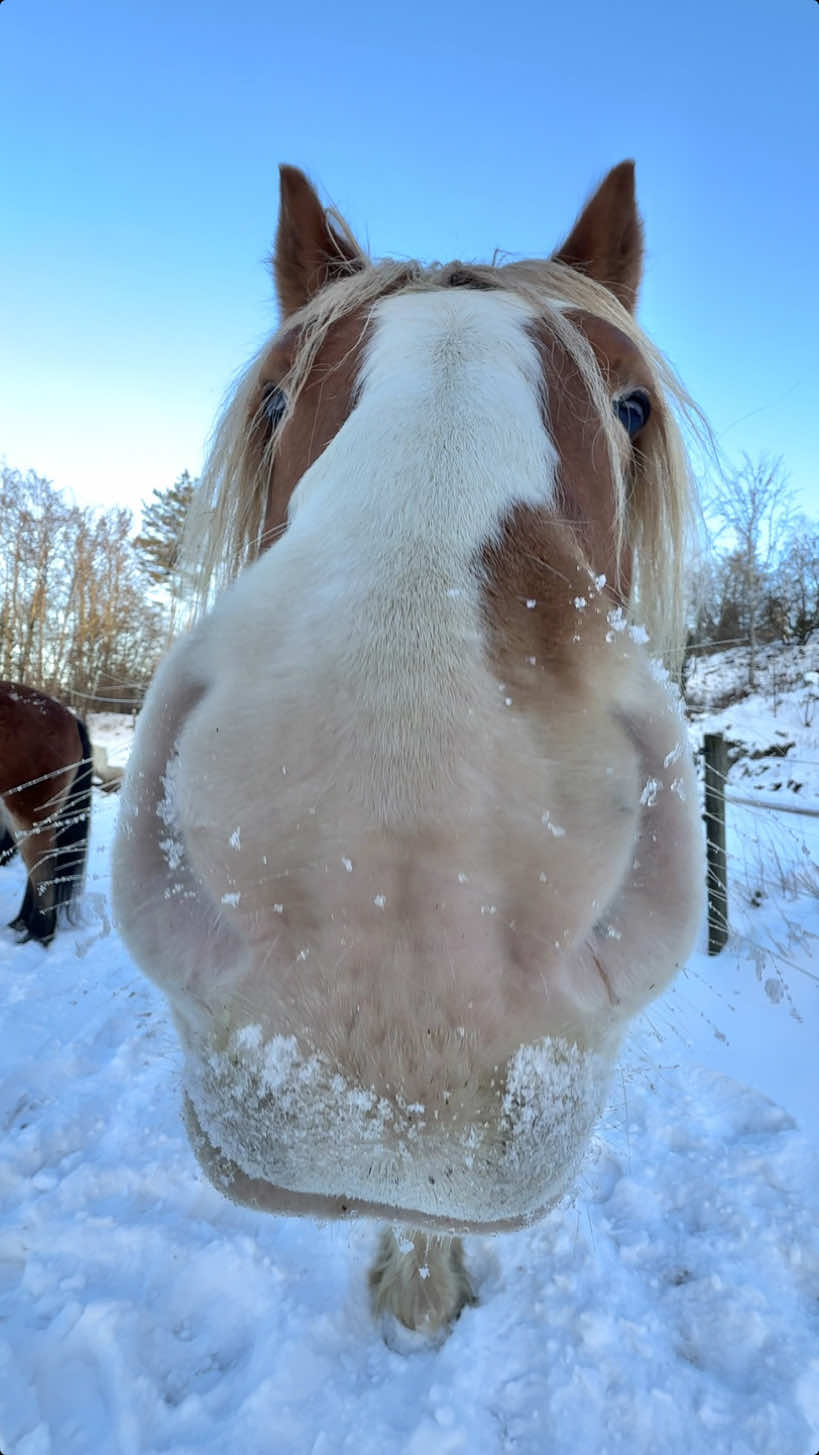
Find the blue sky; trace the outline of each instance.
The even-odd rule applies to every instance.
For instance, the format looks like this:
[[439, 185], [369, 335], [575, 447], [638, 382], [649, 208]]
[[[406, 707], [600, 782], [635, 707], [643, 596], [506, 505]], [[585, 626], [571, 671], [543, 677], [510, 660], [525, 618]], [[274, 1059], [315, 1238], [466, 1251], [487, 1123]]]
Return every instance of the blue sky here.
[[546, 254], [563, 237], [588, 189], [621, 158], [634, 155], [649, 248], [641, 318], [704, 409], [726, 454], [781, 452], [804, 508], [819, 515], [819, 7], [814, 0], [711, 0], [549, 3], [376, 5], [144, 0], [140, 4], [93, 0], [5, 0], [0, 9], [3, 110], [0, 186], [5, 215], [0, 242], [0, 451], [10, 465], [42, 472], [84, 504], [137, 506], [186, 467], [195, 473], [223, 390], [276, 321], [265, 260], [275, 228], [277, 162], [303, 165], [377, 255], [486, 258], [497, 246], [519, 254]]

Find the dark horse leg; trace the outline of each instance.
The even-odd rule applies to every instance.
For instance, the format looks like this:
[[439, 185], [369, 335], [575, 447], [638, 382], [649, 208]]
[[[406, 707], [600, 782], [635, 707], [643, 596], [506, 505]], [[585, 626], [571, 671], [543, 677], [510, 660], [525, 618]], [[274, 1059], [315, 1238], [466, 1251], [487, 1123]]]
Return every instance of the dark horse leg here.
[[[9, 924], [9, 928], [19, 931], [26, 931], [26, 938], [29, 937], [29, 924], [36, 908], [30, 878], [27, 877], [24, 897], [18, 913]], [[7, 863], [11, 860], [18, 847], [14, 836], [8, 828], [0, 825], [0, 865]]]
[[[33, 893], [30, 881], [27, 877], [23, 901], [17, 915], [9, 924], [9, 928], [19, 931], [28, 931], [30, 918], [35, 907]], [[0, 834], [0, 864], [4, 864], [10, 861], [16, 851], [17, 845], [14, 837], [8, 829], [4, 829]]]
[[45, 945], [52, 941], [56, 927], [57, 908], [53, 880], [56, 858], [54, 826], [50, 825], [44, 830], [32, 830], [20, 843], [19, 847], [28, 872], [25, 894], [19, 912], [9, 927], [16, 929], [23, 943], [33, 939]]
[[9, 924], [9, 928], [16, 930], [27, 930], [29, 920], [34, 903], [34, 899], [30, 882], [27, 877], [25, 892], [23, 900], [17, 915]]
[[92, 778], [92, 751], [86, 728], [81, 719], [76, 719], [77, 762], [66, 781], [52, 786], [47, 822], [39, 829], [35, 826], [19, 846], [29, 871], [27, 888], [20, 911], [13, 924], [25, 941], [34, 939], [46, 946], [55, 935], [58, 911], [63, 908], [70, 914], [71, 903], [81, 888], [84, 875], [90, 825]]
[[72, 902], [81, 891], [84, 879], [90, 828], [93, 768], [91, 743], [84, 722], [78, 717], [75, 724], [79, 746], [78, 762], [68, 795], [63, 805], [55, 826], [56, 860], [54, 874], [54, 899], [57, 909], [64, 908], [70, 920]]

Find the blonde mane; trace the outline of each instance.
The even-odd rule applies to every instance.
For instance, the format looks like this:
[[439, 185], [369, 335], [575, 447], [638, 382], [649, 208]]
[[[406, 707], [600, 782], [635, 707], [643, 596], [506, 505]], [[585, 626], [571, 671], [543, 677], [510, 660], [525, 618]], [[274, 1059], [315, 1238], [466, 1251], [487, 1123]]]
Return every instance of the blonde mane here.
[[[684, 634], [684, 581], [689, 534], [695, 518], [696, 495], [680, 424], [707, 435], [707, 426], [671, 366], [612, 292], [573, 269], [553, 260], [522, 260], [503, 265], [469, 264], [469, 273], [480, 285], [511, 290], [531, 305], [569, 354], [588, 388], [610, 458], [616, 501], [614, 529], [617, 560], [628, 547], [635, 559], [626, 610], [646, 628], [654, 650], [675, 667]], [[279, 383], [288, 405], [273, 431], [261, 457], [251, 447], [259, 422], [257, 413], [263, 364], [272, 344], [269, 339], [239, 378], [222, 411], [187, 524], [184, 553], [197, 584], [201, 609], [260, 552], [268, 490], [280, 437], [331, 326], [395, 291], [424, 292], [446, 286], [455, 266], [386, 260], [372, 263], [328, 285], [300, 311], [289, 316], [280, 332], [300, 330], [299, 346], [291, 368]], [[649, 443], [636, 452], [636, 466], [628, 480], [623, 472], [618, 431], [605, 382], [588, 340], [571, 318], [572, 309], [583, 310], [617, 327], [636, 344], [649, 369], [660, 408], [654, 412]], [[346, 237], [353, 238], [342, 219], [338, 219]]]

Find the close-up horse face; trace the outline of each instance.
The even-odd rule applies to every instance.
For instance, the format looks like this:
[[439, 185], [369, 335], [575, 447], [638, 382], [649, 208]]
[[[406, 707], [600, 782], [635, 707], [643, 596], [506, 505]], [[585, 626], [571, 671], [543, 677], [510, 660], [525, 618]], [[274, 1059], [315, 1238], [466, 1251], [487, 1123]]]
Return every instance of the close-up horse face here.
[[127, 781], [114, 869], [120, 924], [135, 957], [168, 995], [185, 1052], [186, 1121], [207, 1174], [230, 1196], [270, 1210], [336, 1216], [356, 1212], [441, 1230], [511, 1228], [551, 1207], [575, 1173], [625, 1025], [668, 982], [690, 949], [701, 908], [699, 815], [683, 720], [658, 658], [674, 652], [689, 484], [669, 401], [674, 378], [633, 320], [642, 256], [630, 163], [608, 177], [550, 260], [475, 267], [372, 263], [323, 209], [303, 174], [285, 167], [274, 269], [283, 323], [242, 379], [222, 423], [205, 476], [204, 580], [215, 561], [248, 560], [236, 581], [166, 659], [144, 707]]

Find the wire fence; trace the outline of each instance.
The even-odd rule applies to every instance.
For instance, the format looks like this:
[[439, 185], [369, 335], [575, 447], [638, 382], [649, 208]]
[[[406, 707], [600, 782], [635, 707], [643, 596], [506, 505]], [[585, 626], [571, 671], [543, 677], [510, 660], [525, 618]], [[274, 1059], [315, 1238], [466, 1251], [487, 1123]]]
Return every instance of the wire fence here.
[[109, 696], [96, 692], [84, 692], [72, 687], [71, 696], [89, 702], [104, 702], [130, 712], [135, 712], [140, 709], [144, 701], [144, 692], [137, 697], [127, 698], [121, 695], [115, 696]]
[[819, 817], [819, 807], [816, 808], [778, 801], [746, 797], [732, 793], [726, 795], [726, 801], [729, 805], [746, 806], [772, 811], [806, 817]]

